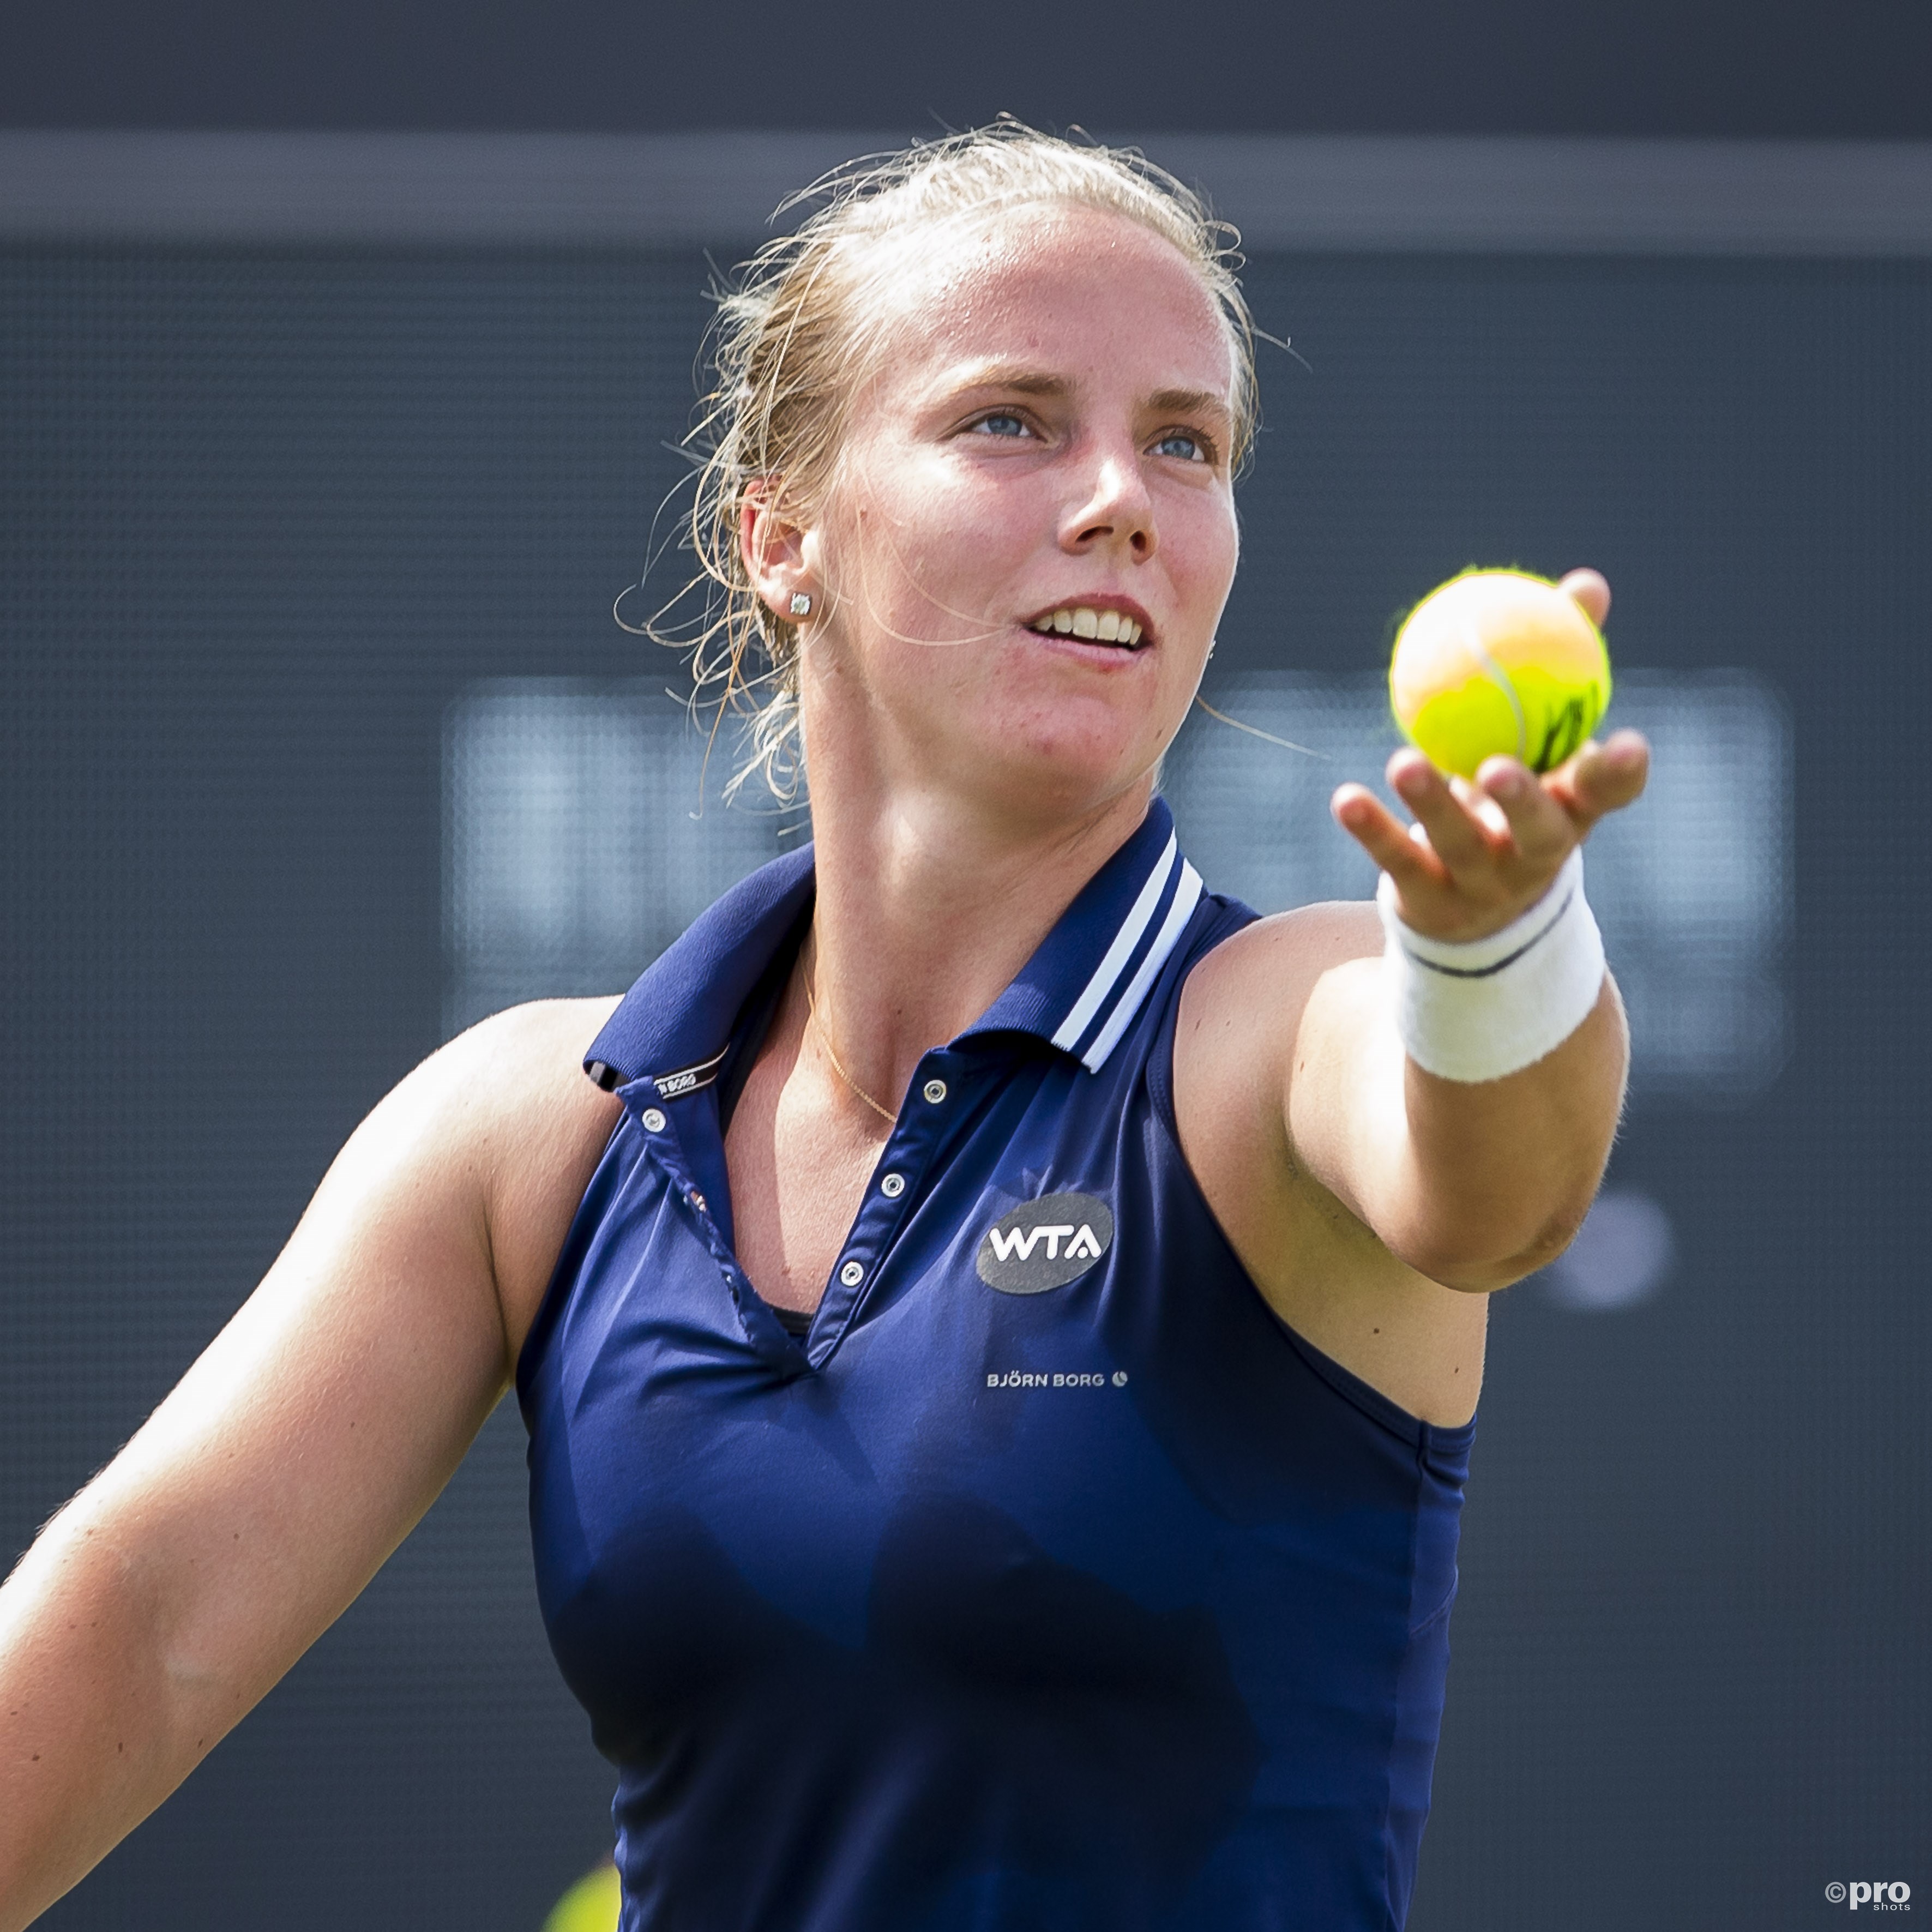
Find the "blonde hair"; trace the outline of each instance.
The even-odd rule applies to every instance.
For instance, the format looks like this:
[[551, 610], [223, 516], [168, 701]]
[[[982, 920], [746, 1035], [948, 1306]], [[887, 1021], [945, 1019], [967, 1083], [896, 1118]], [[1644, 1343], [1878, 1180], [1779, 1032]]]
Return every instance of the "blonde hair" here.
[[701, 457], [687, 535], [701, 572], [689, 587], [706, 598], [695, 640], [652, 622], [647, 634], [691, 652], [696, 702], [748, 716], [748, 754], [728, 791], [759, 772], [782, 802], [795, 799], [803, 770], [799, 724], [798, 625], [764, 604], [748, 579], [739, 543], [747, 493], [774, 479], [794, 514], [822, 504], [841, 452], [850, 407], [886, 310], [877, 298], [880, 247], [922, 230], [994, 220], [1021, 209], [1070, 204], [1125, 217], [1170, 242], [1195, 272], [1222, 318], [1234, 356], [1234, 462], [1245, 455], [1256, 426], [1255, 330], [1238, 280], [1238, 234], [1213, 218], [1199, 195], [1133, 150], [1079, 145], [1004, 120], [838, 169], [782, 206], [820, 203], [795, 231], [766, 243], [718, 295], [710, 348], [716, 377], [686, 444]]

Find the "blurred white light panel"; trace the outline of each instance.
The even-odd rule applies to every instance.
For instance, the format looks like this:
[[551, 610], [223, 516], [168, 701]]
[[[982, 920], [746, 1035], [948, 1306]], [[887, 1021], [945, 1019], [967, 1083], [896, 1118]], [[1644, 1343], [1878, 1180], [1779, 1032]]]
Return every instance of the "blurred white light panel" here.
[[[533, 680], [479, 684], [451, 707], [445, 741], [446, 1020], [452, 1031], [496, 1009], [533, 996], [621, 991], [727, 886], [808, 834], [802, 812], [782, 812], [756, 788], [728, 809], [720, 796], [736, 748], [728, 732], [708, 752], [705, 733], [657, 686]], [[1790, 726], [1777, 693], [1748, 674], [1620, 673], [1609, 724], [1644, 730], [1655, 750], [1652, 782], [1643, 801], [1598, 829], [1588, 845], [1589, 889], [1632, 1018], [1636, 1092], [1736, 1102], [1774, 1078], [1786, 1051], [1787, 1018], [1780, 974], [1792, 919]], [[1369, 896], [1373, 868], [1328, 816], [1328, 796], [1345, 778], [1376, 784], [1396, 739], [1380, 681], [1256, 673], [1217, 680], [1210, 700], [1243, 723], [1310, 748], [1291, 752], [1194, 712], [1168, 758], [1163, 782], [1186, 849], [1209, 884], [1268, 913], [1317, 899]]]
[[557, 679], [479, 682], [452, 705], [446, 718], [444, 748], [446, 1027], [452, 1033], [499, 1009], [531, 998], [621, 992], [729, 885], [810, 834], [802, 810], [784, 813], [754, 784], [745, 802], [727, 808], [721, 796], [736, 754], [735, 734], [728, 729], [713, 746], [686, 710], [653, 683], [590, 686]]

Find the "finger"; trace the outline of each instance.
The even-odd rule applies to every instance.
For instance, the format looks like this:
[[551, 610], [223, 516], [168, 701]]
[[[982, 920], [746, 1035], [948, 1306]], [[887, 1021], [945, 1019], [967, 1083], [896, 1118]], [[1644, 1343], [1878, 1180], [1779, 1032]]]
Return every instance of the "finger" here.
[[1444, 776], [1418, 752], [1406, 749], [1392, 755], [1387, 770], [1388, 782], [1426, 830], [1430, 844], [1451, 876], [1459, 880], [1493, 868], [1496, 844], [1472, 812], [1459, 802]]
[[1448, 780], [1451, 794], [1476, 822], [1495, 849], [1506, 849], [1514, 841], [1508, 818], [1496, 799], [1460, 775], [1450, 774]]
[[1607, 813], [1623, 808], [1639, 797], [1647, 784], [1650, 754], [1647, 742], [1635, 730], [1616, 731], [1602, 745], [1591, 740], [1546, 782], [1550, 792], [1568, 811], [1581, 832], [1585, 832]]
[[1477, 782], [1505, 819], [1515, 855], [1532, 868], [1552, 868], [1562, 862], [1580, 834], [1565, 801], [1553, 795], [1528, 768], [1514, 758], [1498, 756], [1486, 760], [1478, 771]]
[[1444, 890], [1448, 879], [1439, 860], [1428, 848], [1418, 842], [1374, 794], [1359, 784], [1349, 783], [1339, 788], [1331, 799], [1330, 810], [1337, 823], [1360, 844], [1379, 868], [1395, 879], [1399, 893]]
[[1584, 568], [1570, 571], [1561, 579], [1559, 586], [1574, 599], [1600, 629], [1605, 622], [1610, 605], [1611, 593], [1606, 580], [1595, 569]]

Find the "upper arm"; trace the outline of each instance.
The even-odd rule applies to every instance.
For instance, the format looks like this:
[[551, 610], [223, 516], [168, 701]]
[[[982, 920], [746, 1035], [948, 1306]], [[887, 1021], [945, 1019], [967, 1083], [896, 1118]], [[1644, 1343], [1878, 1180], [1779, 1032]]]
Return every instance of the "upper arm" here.
[[1332, 1130], [1354, 1084], [1336, 1058], [1360, 1046], [1360, 1035], [1304, 1026], [1336, 978], [1372, 970], [1383, 940], [1372, 904], [1334, 902], [1314, 905], [1257, 922], [1220, 945], [1196, 966], [1184, 988], [1177, 1037], [1178, 1079], [1214, 1096], [1214, 1112], [1228, 1122], [1230, 1156], [1238, 1148], [1270, 1158], [1282, 1183], [1316, 1175], [1358, 1212], [1346, 1175], [1336, 1171]]
[[1388, 1247], [1332, 1166], [1333, 1149], [1318, 1136], [1291, 1130], [1298, 1083], [1304, 1102], [1318, 1075], [1304, 1056], [1318, 1043], [1303, 1024], [1321, 988], [1372, 962], [1382, 943], [1373, 907], [1337, 903], [1308, 908], [1250, 926], [1209, 954], [1194, 968], [1184, 993], [1175, 1047], [1174, 1100], [1184, 1153], [1211, 1210], [1263, 1299], [1299, 1335], [1409, 1412], [1438, 1426], [1456, 1426], [1472, 1414], [1482, 1376], [1485, 1323], [1482, 1300], [1452, 1292], [1409, 1266]]
[[610, 1127], [617, 1105], [584, 1081], [578, 1064], [610, 1003], [582, 1001], [520, 1010], [484, 1024], [424, 1064], [380, 1105], [345, 1146], [267, 1278], [114, 1462], [53, 1521], [0, 1591], [0, 1685], [8, 1718], [0, 1766], [0, 1928], [24, 1927], [154, 1808], [346, 1605], [433, 1500], [504, 1388], [574, 1210]]
[[500, 1016], [431, 1057], [380, 1102], [345, 1145], [267, 1277], [106, 1472], [70, 1507], [75, 1528], [116, 1548], [149, 1598], [167, 1671], [186, 1690], [200, 1684], [240, 1714], [345, 1607], [434, 1500], [499, 1397], [614, 1109], [568, 1056], [586, 1044], [603, 1003], [581, 1002]]

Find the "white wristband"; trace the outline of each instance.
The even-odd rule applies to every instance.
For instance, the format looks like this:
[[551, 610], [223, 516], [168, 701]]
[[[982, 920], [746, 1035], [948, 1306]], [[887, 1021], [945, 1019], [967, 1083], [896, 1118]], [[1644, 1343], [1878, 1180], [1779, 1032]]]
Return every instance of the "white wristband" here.
[[1398, 1030], [1409, 1058], [1426, 1071], [1450, 1080], [1472, 1083], [1498, 1079], [1539, 1060], [1569, 1036], [1594, 1008], [1606, 969], [1601, 936], [1584, 895], [1581, 850], [1572, 850], [1549, 890], [1528, 911], [1495, 934], [1472, 942], [1446, 943], [1416, 933], [1401, 920], [1396, 910], [1394, 881], [1384, 872], [1376, 897], [1385, 934], [1384, 968], [1394, 1000]]

